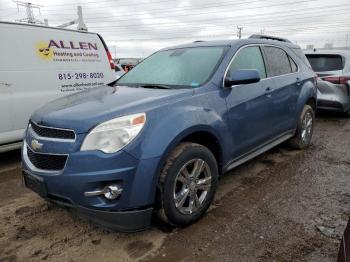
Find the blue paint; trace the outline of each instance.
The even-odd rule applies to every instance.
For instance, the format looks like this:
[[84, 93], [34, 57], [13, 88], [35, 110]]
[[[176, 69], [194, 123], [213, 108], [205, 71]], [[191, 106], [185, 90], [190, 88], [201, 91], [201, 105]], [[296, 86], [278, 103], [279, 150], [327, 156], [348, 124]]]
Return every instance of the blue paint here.
[[[25, 140], [29, 145], [34, 138], [44, 145], [41, 153], [70, 155], [63, 171], [51, 174], [33, 170], [27, 163], [23, 162], [23, 169], [45, 181], [49, 194], [66, 198], [74, 205], [94, 210], [104, 210], [110, 212], [125, 210], [142, 209], [154, 205], [159, 174], [167, 154], [185, 137], [196, 132], [205, 132], [215, 137], [221, 149], [221, 156], [223, 167], [232, 160], [285, 133], [296, 128], [297, 121], [304, 104], [311, 98], [316, 98], [316, 89], [314, 83], [314, 74], [292, 50], [295, 46], [290, 44], [274, 41], [250, 39], [249, 40], [194, 43], [180, 47], [213, 46], [226, 46], [227, 50], [214, 73], [206, 83], [200, 86], [194, 82], [185, 88], [167, 89], [104, 86], [68, 96], [54, 101], [44, 106], [32, 115], [31, 120], [43, 126], [73, 129], [77, 135], [75, 142], [59, 142], [38, 138], [30, 132], [26, 133]], [[272, 78], [267, 78], [254, 83], [227, 88], [223, 87], [223, 78], [226, 69], [237, 50], [246, 44], [267, 44], [279, 45], [298, 64], [299, 72]], [[105, 154], [99, 151], [80, 152], [80, 147], [88, 132], [99, 123], [118, 117], [141, 112], [146, 112], [147, 120], [142, 132], [129, 144], [120, 151], [113, 154]], [[85, 197], [83, 192], [95, 189], [110, 181], [116, 181], [123, 185], [122, 197], [116, 201], [107, 201], [102, 197]], [[247, 71], [241, 78], [247, 79], [257, 75]]]

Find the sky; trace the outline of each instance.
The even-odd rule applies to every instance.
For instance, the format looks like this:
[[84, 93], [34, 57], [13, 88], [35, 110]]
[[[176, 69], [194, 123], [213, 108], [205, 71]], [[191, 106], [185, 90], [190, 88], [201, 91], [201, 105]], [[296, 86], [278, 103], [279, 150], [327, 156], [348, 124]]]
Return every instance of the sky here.
[[[40, 7], [33, 9], [34, 17], [40, 21], [48, 20], [50, 26], [57, 26], [77, 18], [77, 5], [82, 6], [84, 21], [89, 31], [98, 33], [102, 35], [114, 57], [145, 57], [164, 47], [201, 40], [237, 39], [238, 27], [242, 27], [242, 38], [246, 38], [253, 34], [260, 33], [287, 38], [305, 49], [307, 45], [314, 45], [314, 47], [322, 47], [327, 43], [331, 43], [335, 46], [350, 46], [350, 0], [344, 0], [226, 0], [99, 0], [28, 0]], [[26, 17], [26, 10], [11, 0], [0, 0], [0, 21], [14, 21]], [[76, 29], [76, 24], [68, 28]]]

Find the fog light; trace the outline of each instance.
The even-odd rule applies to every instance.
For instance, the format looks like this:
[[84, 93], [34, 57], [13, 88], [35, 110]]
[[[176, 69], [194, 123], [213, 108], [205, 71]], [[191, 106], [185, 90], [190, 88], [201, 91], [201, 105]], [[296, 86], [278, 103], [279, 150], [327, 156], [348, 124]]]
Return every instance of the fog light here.
[[98, 190], [86, 192], [83, 194], [88, 197], [93, 196], [105, 195], [104, 196], [104, 197], [110, 200], [117, 199], [115, 198], [119, 197], [123, 190], [120, 185], [116, 184], [106, 185], [102, 190]]
[[122, 190], [119, 185], [115, 184], [107, 186], [104, 189], [104, 196], [108, 199], [112, 200], [115, 199], [121, 194]]

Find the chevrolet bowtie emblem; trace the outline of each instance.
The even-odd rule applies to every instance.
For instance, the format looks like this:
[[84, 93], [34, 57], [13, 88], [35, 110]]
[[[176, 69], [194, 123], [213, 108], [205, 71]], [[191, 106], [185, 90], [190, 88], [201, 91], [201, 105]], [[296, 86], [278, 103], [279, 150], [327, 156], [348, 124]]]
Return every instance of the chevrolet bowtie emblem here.
[[31, 146], [34, 151], [41, 150], [43, 146], [43, 144], [38, 142], [38, 141], [34, 139], [34, 140], [31, 141]]

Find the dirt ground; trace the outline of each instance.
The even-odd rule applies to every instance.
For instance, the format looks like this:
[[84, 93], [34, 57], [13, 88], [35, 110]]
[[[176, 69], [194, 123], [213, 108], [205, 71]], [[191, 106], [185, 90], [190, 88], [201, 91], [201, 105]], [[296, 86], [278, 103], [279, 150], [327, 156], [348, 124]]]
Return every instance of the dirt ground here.
[[148, 231], [133, 234], [109, 233], [77, 218], [69, 212], [46, 202], [21, 186], [20, 169], [20, 152], [0, 154], [0, 261], [135, 261], [326, 261], [335, 261], [341, 237], [350, 213], [350, 120], [334, 116], [320, 116], [317, 121], [312, 147], [305, 151], [295, 151], [284, 144], [237, 168], [222, 177], [219, 184], [216, 200], [204, 218], [192, 226], [182, 229], [173, 229], [156, 220]]

